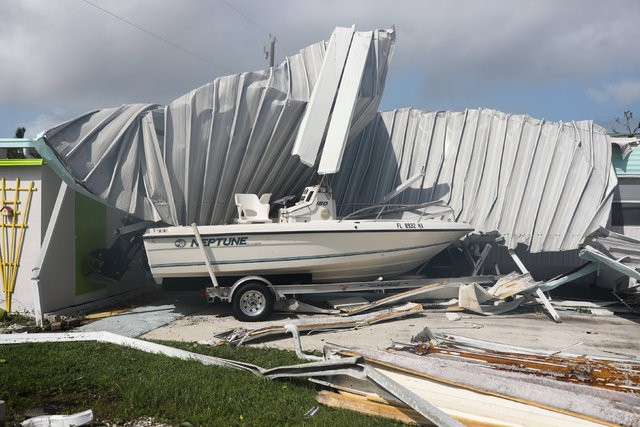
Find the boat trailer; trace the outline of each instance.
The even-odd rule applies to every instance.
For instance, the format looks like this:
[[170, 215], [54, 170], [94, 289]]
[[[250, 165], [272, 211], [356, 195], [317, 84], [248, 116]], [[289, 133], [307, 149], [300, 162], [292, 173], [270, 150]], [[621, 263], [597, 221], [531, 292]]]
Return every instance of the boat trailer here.
[[336, 294], [350, 292], [372, 292], [385, 293], [389, 291], [398, 291], [414, 289], [436, 284], [446, 284], [493, 283], [497, 279], [493, 276], [473, 276], [457, 278], [438, 278], [412, 277], [403, 279], [387, 280], [376, 280], [357, 282], [276, 284], [264, 276], [249, 275], [242, 277], [229, 286], [221, 286], [215, 274], [209, 256], [204, 247], [197, 225], [194, 222], [191, 226], [204, 260], [213, 286], [205, 289], [207, 300], [212, 303], [216, 301], [231, 303], [234, 316], [240, 321], [261, 321], [267, 319], [271, 314], [275, 301], [281, 301], [298, 295], [323, 294]]
[[236, 281], [232, 286], [215, 286], [206, 288], [205, 292], [208, 301], [212, 303], [218, 301], [231, 303], [234, 316], [240, 321], [262, 321], [269, 317], [273, 309], [275, 301], [281, 301], [301, 295], [338, 294], [356, 292], [373, 292], [383, 294], [392, 293], [438, 285], [456, 285], [455, 291], [447, 291], [457, 293], [457, 285], [474, 283], [487, 284], [495, 282], [497, 276], [473, 276], [454, 278], [436, 278], [414, 277], [391, 280], [377, 280], [357, 282], [322, 283], [280, 284], [273, 283], [263, 276], [245, 276]]

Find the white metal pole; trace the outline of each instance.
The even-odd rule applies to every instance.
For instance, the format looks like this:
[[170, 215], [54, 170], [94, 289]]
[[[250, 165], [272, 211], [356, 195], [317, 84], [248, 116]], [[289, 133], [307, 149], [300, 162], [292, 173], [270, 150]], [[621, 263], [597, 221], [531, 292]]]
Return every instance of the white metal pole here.
[[401, 193], [409, 187], [415, 182], [422, 177], [424, 177], [425, 173], [424, 169], [419, 172], [415, 174], [411, 177], [405, 182], [401, 184], [395, 189], [391, 192], [384, 196], [381, 203], [385, 204], [396, 196]]
[[211, 280], [214, 287], [219, 287], [216, 277], [211, 264], [211, 261], [207, 252], [204, 247], [202, 239], [197, 226], [194, 222], [191, 225], [195, 235], [197, 241], [205, 262]]
[[[542, 290], [538, 287], [536, 290], [536, 294], [543, 304], [553, 319], [557, 323], [561, 323], [562, 321], [559, 315], [550, 302]], [[517, 255], [513, 249], [509, 249], [508, 251], [513, 260], [524, 275], [529, 272]]]

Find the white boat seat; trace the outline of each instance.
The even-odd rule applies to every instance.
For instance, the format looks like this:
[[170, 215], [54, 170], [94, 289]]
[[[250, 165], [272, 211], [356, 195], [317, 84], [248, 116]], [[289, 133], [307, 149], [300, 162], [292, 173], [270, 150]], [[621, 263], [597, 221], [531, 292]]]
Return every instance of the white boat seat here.
[[268, 204], [272, 193], [265, 193], [260, 198], [255, 194], [235, 194], [235, 201], [238, 211], [237, 223], [261, 223], [272, 222], [269, 218], [270, 205]]

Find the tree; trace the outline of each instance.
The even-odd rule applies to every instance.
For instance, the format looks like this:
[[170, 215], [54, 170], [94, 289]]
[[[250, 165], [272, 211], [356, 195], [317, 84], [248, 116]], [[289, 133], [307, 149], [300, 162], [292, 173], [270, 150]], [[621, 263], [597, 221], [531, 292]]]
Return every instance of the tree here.
[[[9, 148], [7, 151], [7, 157], [10, 159], [21, 159], [26, 157], [24, 155], [21, 148]], [[24, 138], [24, 136], [26, 131], [25, 127], [18, 127], [15, 132], [15, 138]]]
[[620, 132], [614, 128], [612, 128], [613, 132], [616, 136], [631, 137], [640, 135], [640, 122], [634, 126], [633, 121], [633, 113], [630, 111], [624, 111], [624, 120], [618, 117], [614, 118], [614, 121], [624, 128], [625, 132]]

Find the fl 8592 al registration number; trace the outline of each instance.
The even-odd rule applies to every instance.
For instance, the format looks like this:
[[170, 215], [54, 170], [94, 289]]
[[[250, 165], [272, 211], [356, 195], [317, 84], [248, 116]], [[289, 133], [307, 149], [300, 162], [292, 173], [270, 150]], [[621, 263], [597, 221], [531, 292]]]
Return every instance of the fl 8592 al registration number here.
[[419, 229], [424, 228], [423, 224], [419, 223], [409, 222], [403, 222], [401, 223], [396, 223], [397, 228], [400, 229]]

